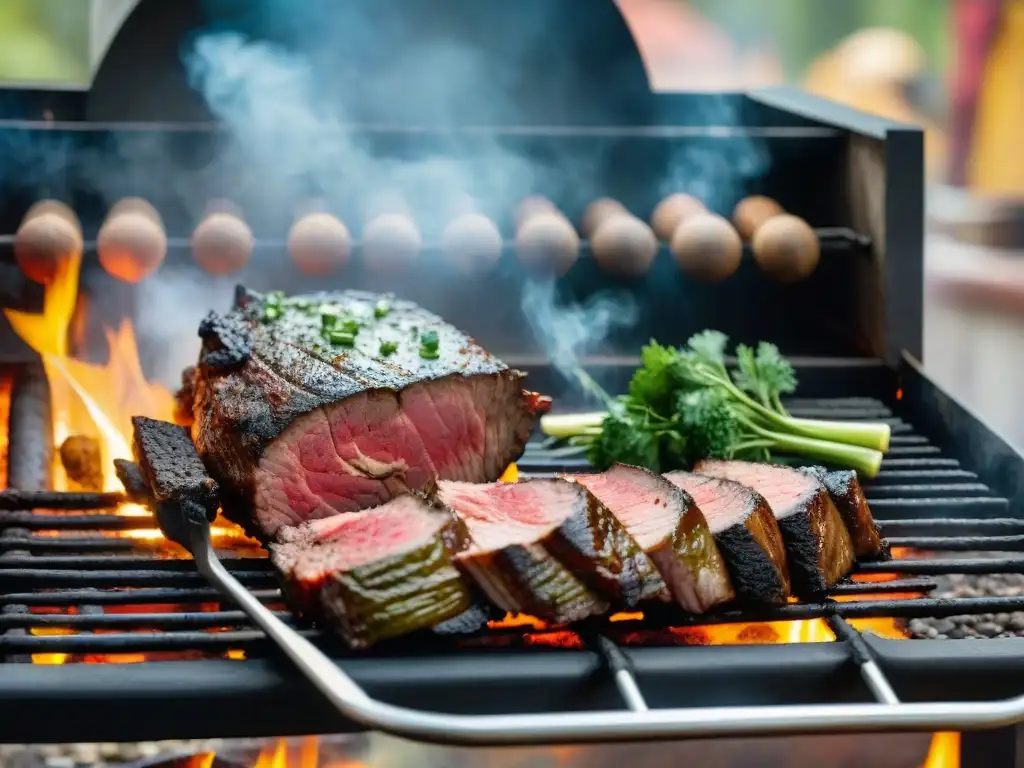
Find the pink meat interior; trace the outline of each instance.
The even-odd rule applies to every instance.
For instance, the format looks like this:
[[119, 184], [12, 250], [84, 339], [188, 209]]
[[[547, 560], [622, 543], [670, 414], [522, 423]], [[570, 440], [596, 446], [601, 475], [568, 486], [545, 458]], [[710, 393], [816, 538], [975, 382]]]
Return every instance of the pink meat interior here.
[[616, 466], [603, 473], [578, 476], [572, 478], [588, 489], [624, 526], [641, 547], [646, 550], [656, 545], [676, 529], [680, 512], [678, 497], [669, 483], [658, 475], [634, 467]]
[[459, 482], [441, 482], [439, 492], [442, 501], [454, 510], [466, 524], [475, 549], [482, 550], [500, 549], [509, 545], [534, 543], [560, 524], [575, 511], [582, 489], [570, 483], [556, 480], [539, 480], [516, 483], [475, 484]]

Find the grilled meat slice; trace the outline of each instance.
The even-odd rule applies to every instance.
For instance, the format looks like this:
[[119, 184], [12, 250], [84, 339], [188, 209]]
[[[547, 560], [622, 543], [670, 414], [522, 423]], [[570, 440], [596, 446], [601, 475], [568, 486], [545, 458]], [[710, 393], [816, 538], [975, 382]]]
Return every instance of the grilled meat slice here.
[[353, 648], [363, 648], [384, 640], [455, 619], [471, 608], [471, 593], [451, 561], [451, 552], [465, 545], [465, 531], [453, 517], [416, 495], [408, 494], [393, 499], [379, 507], [365, 511], [310, 521], [300, 526], [278, 529], [279, 542], [270, 545], [272, 560], [279, 572], [293, 608], [306, 615], [326, 618]]
[[727, 565], [738, 599], [745, 602], [778, 604], [786, 601], [790, 594], [790, 578], [782, 535], [771, 508], [763, 496], [747, 486], [728, 480], [682, 471], [665, 473], [666, 480], [687, 492], [702, 511]]
[[607, 610], [609, 600], [617, 606], [631, 607], [658, 594], [665, 586], [653, 564], [614, 516], [581, 485], [557, 479], [534, 479], [512, 484], [484, 485], [442, 481], [439, 490], [440, 499], [465, 521], [474, 544], [457, 558], [457, 563], [468, 572], [495, 604], [506, 611], [528, 613], [558, 624], [573, 621]]
[[359, 292], [322, 293], [290, 298], [258, 295], [239, 289], [235, 308], [222, 317], [213, 313], [201, 324], [202, 350], [192, 385], [193, 438], [208, 469], [236, 501], [228, 509], [253, 535], [269, 541], [280, 527], [377, 506], [404, 492], [431, 489], [438, 478], [476, 482], [494, 481], [521, 453], [545, 399], [522, 390], [523, 373], [511, 370], [445, 321], [410, 302]]
[[841, 578], [850, 572], [854, 564], [853, 546], [848, 532], [825, 487], [817, 479], [791, 467], [738, 461], [702, 460], [693, 467], [696, 472], [739, 482], [757, 491], [767, 500], [777, 520], [785, 543], [794, 593], [802, 597], [816, 597], [826, 592]]
[[855, 471], [846, 470], [828, 471], [821, 467], [806, 467], [801, 470], [808, 473], [824, 484], [846, 527], [853, 543], [855, 556], [862, 561], [883, 561], [891, 559], [889, 544], [880, 534]]
[[604, 473], [575, 476], [571, 478], [588, 489], [622, 524], [656, 566], [668, 587], [662, 594], [666, 598], [670, 596], [684, 608], [692, 613], [704, 613], [712, 606], [732, 600], [735, 596], [726, 565], [703, 514], [687, 493], [658, 475], [645, 469], [616, 464]]

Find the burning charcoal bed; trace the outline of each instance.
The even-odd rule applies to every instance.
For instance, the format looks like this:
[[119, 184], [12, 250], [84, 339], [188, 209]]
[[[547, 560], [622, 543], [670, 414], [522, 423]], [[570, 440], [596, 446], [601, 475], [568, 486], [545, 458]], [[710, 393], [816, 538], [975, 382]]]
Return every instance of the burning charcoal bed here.
[[[282, 162], [247, 167], [226, 135], [246, 130], [247, 120], [217, 115], [226, 131], [195, 123], [0, 123], [12, 145], [61, 149], [24, 154], [24, 178], [5, 178], [0, 217], [11, 236], [0, 240], [0, 261], [29, 277], [3, 299], [0, 364], [7, 489], [0, 493], [0, 697], [12, 704], [0, 741], [112, 741], [280, 736], [359, 731], [371, 726], [419, 739], [482, 744], [547, 744], [575, 722], [590, 730], [566, 741], [872, 730], [947, 731], [1008, 726], [1024, 717], [1024, 655], [1015, 624], [1024, 612], [1019, 534], [1024, 526], [1024, 458], [932, 383], [922, 369], [922, 134], [784, 88], [734, 94], [649, 94], [640, 58], [618, 11], [608, 2], [581, 43], [558, 48], [609, 66], [556, 115], [534, 103], [505, 128], [468, 107], [451, 126], [412, 125], [407, 114], [366, 114], [352, 145], [419, 172], [447, 157], [476, 182], [478, 211], [433, 190], [406, 210], [378, 213], [366, 178], [310, 221], [289, 218], [330, 188], [353, 180], [317, 162], [299, 174]], [[550, 405], [564, 413], [593, 408], [594, 381], [614, 396], [625, 391], [647, 340], [675, 347], [708, 327], [748, 346], [769, 339], [794, 363], [800, 389], [777, 404], [796, 418], [886, 423], [892, 439], [878, 470], [859, 477], [876, 529], [849, 478], [787, 468], [805, 503], [769, 516], [772, 479], [755, 482], [738, 509], [715, 506], [734, 487], [620, 468], [597, 479], [583, 449], [533, 431], [534, 417]], [[666, 232], [665, 169], [697, 156], [738, 158], [753, 146], [768, 159], [763, 173], [709, 193], [695, 225], [681, 215]], [[366, 695], [343, 695], [344, 717], [288, 660], [252, 619], [253, 599], [337, 665]], [[252, 288], [219, 305], [208, 302], [185, 333], [152, 291], [171, 274], [193, 287], [230, 272]], [[81, 115], [136, 109], [130, 86], [103, 70]], [[398, 567], [383, 542], [412, 547], [428, 579], [398, 595], [377, 566]], [[178, 397], [143, 378], [144, 365], [164, 363], [202, 345]], [[508, 200], [488, 200], [488, 180], [512, 184], [523, 159], [575, 180], [548, 184], [539, 174]], [[101, 477], [73, 486], [84, 451], [59, 451], [69, 437], [96, 441], [105, 460]], [[212, 573], [204, 539], [242, 591], [229, 600], [198, 572]], [[767, 230], [725, 219], [741, 201], [775, 212]], [[334, 273], [323, 272], [322, 248], [299, 248], [310, 228], [333, 237]], [[66, 152], [81, 155], [60, 186], [37, 186]], [[111, 328], [103, 355], [92, 355], [83, 329], [93, 320]], [[719, 264], [695, 244], [705, 232], [723, 234]], [[149, 233], [125, 260], [115, 245], [125, 230]], [[93, 167], [127, 169], [100, 191], [88, 174]], [[792, 264], [768, 263], [787, 236], [799, 246]], [[538, 263], [536, 232], [562, 237]], [[591, 346], [562, 342], [567, 321]], [[616, 63], [636, 81], [609, 87]], [[835, 557], [798, 557], [825, 543]], [[709, 507], [702, 525], [688, 503]]]

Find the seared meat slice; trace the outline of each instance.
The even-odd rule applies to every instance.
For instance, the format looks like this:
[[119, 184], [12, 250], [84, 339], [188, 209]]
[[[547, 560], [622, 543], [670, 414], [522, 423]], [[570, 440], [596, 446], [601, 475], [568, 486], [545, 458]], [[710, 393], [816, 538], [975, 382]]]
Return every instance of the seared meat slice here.
[[278, 532], [279, 542], [270, 545], [272, 561], [278, 569], [291, 603], [298, 612], [314, 617], [325, 617], [353, 648], [366, 647], [383, 640], [433, 626], [462, 615], [471, 605], [471, 593], [452, 564], [450, 553], [465, 545], [465, 530], [454, 517], [417, 496], [408, 493], [371, 510], [310, 521], [298, 527], [281, 528]]
[[771, 508], [763, 496], [748, 487], [732, 481], [683, 471], [665, 473], [665, 478], [688, 493], [704, 515], [728, 567], [737, 596], [741, 601], [778, 604], [785, 602], [790, 593], [790, 579], [782, 535]]
[[584, 486], [606, 507], [610, 510], [656, 565], [673, 598], [685, 609], [694, 613], [703, 613], [713, 606], [733, 599], [735, 595], [724, 560], [701, 511], [687, 493], [658, 475], [645, 469], [616, 464], [604, 473], [575, 476], [571, 478]]
[[493, 481], [521, 454], [544, 399], [522, 390], [523, 373], [511, 370], [445, 321], [409, 302], [358, 292], [324, 293], [291, 298], [255, 295], [239, 288], [235, 308], [222, 317], [211, 312], [199, 330], [204, 343], [192, 385], [193, 437], [205, 464], [234, 501], [225, 508], [254, 535], [269, 541], [280, 527], [377, 506], [402, 493], [431, 489], [439, 478], [477, 482]]
[[440, 499], [466, 523], [473, 544], [457, 556], [456, 563], [470, 574], [495, 604], [506, 611], [528, 613], [558, 624], [573, 621], [607, 610], [609, 600], [617, 606], [631, 607], [658, 594], [665, 586], [653, 564], [614, 516], [581, 485], [557, 479], [534, 479], [512, 484], [501, 483], [486, 485], [442, 481], [439, 490]]
[[808, 473], [823, 483], [840, 514], [853, 542], [855, 556], [862, 561], [890, 560], [891, 556], [889, 545], [879, 532], [855, 471], [846, 470], [836, 471], [828, 471], [821, 467], [806, 467], [801, 470]]
[[696, 472], [739, 482], [757, 491], [767, 500], [777, 520], [785, 543], [794, 592], [799, 596], [816, 597], [826, 592], [841, 578], [850, 572], [854, 564], [853, 546], [848, 532], [825, 487], [817, 479], [794, 468], [776, 465], [737, 461], [702, 460], [693, 467]]

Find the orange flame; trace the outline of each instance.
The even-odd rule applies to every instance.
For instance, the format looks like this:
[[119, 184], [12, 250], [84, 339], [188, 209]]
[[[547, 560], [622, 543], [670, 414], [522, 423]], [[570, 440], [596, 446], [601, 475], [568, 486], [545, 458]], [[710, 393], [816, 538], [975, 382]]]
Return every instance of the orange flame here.
[[953, 732], [938, 732], [933, 735], [929, 751], [925, 761], [920, 768], [960, 768], [960, 734]]
[[[123, 321], [116, 330], [105, 329], [108, 350], [107, 363], [99, 364], [71, 358], [68, 346], [69, 330], [77, 337], [84, 338], [84, 312], [76, 310], [81, 259], [80, 255], [64, 259], [58, 266], [52, 282], [45, 287], [42, 314], [3, 309], [4, 315], [20, 338], [40, 355], [50, 387], [54, 445], [60, 445], [70, 435], [83, 435], [97, 438], [100, 446], [103, 491], [122, 490], [113, 468], [113, 459], [131, 459], [131, 417], [137, 415], [173, 421], [176, 403], [172, 394], [162, 386], [147, 381], [141, 367], [134, 330], [129, 320]], [[115, 532], [110, 535], [137, 540], [141, 546], [162, 546], [172, 553], [176, 548], [154, 527]], [[214, 537], [245, 542], [248, 538], [236, 526], [218, 525], [213, 528]], [[55, 490], [69, 490], [69, 484], [59, 457], [55, 456], [53, 472]], [[151, 517], [151, 512], [138, 504], [124, 504], [116, 511], [123, 516]], [[68, 654], [34, 654], [33, 662], [59, 664], [68, 660]], [[147, 660], [141, 653], [117, 657], [104, 657], [100, 660], [126, 662]], [[31, 630], [38, 635], [75, 634], [70, 629], [47, 628]]]

